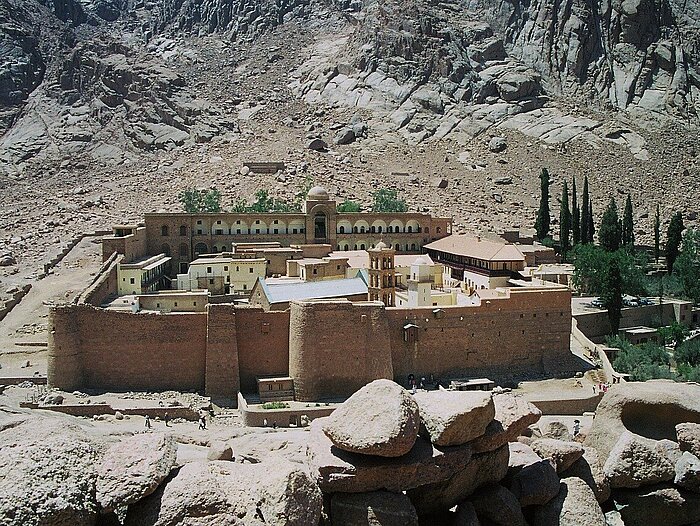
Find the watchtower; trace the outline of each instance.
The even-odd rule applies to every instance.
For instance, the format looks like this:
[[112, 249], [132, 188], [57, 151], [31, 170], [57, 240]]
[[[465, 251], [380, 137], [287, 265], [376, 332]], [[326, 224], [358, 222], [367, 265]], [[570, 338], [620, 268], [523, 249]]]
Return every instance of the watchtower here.
[[371, 301], [381, 301], [387, 306], [395, 306], [395, 250], [389, 247], [381, 240], [375, 247], [368, 250], [370, 261], [368, 272], [369, 281], [368, 288], [368, 299]]

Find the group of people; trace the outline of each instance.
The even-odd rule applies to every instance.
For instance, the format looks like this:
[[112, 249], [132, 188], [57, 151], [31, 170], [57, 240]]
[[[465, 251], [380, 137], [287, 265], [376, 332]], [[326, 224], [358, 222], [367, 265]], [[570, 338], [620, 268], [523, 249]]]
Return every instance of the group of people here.
[[[608, 389], [609, 389], [610, 385], [609, 383], [598, 383], [597, 386], [593, 384], [593, 393], [599, 392], [602, 393], [607, 393]], [[597, 391], [596, 390], [597, 387]]]
[[[202, 412], [199, 417], [199, 430], [206, 430], [206, 415]], [[146, 414], [145, 417], [145, 429], [151, 429], [152, 425], [151, 422], [150, 415]], [[170, 427], [170, 420], [168, 412], [165, 412], [163, 418], [166, 427]]]

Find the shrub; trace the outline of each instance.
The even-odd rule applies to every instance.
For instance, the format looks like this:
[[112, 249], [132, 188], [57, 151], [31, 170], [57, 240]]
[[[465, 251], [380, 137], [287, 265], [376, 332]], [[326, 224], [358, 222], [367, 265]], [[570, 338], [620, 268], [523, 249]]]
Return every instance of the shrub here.
[[278, 402], [267, 402], [263, 404], [262, 403], [262, 408], [267, 410], [274, 409], [283, 409], [288, 408], [290, 407], [288, 403], [284, 402], [280, 402], [276, 401]]

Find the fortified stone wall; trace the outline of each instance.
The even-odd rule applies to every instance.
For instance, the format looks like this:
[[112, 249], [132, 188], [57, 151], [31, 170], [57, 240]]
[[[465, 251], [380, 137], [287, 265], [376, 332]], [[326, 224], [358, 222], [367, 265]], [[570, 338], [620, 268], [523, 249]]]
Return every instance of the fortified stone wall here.
[[[541, 292], [512, 290], [510, 298], [485, 301], [479, 306], [444, 308], [434, 312], [432, 307], [386, 309], [389, 321], [393, 367], [395, 380], [405, 386], [409, 374], [414, 374], [417, 378], [433, 374], [435, 378], [487, 376], [491, 379], [502, 382], [524, 376], [559, 375], [575, 370], [569, 350], [571, 326], [570, 292], [566, 290]], [[414, 325], [414, 328], [404, 329], [405, 325]]]
[[100, 271], [93, 282], [80, 296], [78, 302], [95, 306], [100, 306], [110, 296], [116, 295], [118, 291], [118, 266], [124, 259], [124, 255], [117, 253], [113, 253], [104, 263]]
[[348, 301], [316, 301], [312, 302], [293, 302], [290, 307], [289, 375], [294, 378], [295, 398], [301, 401], [310, 401], [347, 396], [373, 380], [381, 378], [393, 378], [388, 326], [384, 305], [378, 302], [352, 303]]
[[[674, 303], [665, 303], [660, 305], [643, 306], [623, 309], [621, 313], [620, 327], [621, 329], [639, 326], [645, 326], [656, 327], [661, 324], [668, 325], [673, 321], [678, 321], [676, 317]], [[611, 331], [607, 311], [590, 312], [575, 315], [578, 327], [588, 338], [597, 343], [602, 343]]]
[[67, 390], [90, 388], [110, 390], [204, 390], [207, 318], [206, 313], [180, 313], [176, 314], [132, 313], [99, 309], [88, 305], [72, 305], [50, 309], [50, 322], [48, 372], [50, 385]]
[[136, 260], [146, 255], [146, 228], [142, 227], [137, 227], [135, 234], [121, 237], [106, 237], [102, 239], [102, 251], [103, 261], [105, 261], [115, 252], [120, 254], [124, 254], [124, 262], [130, 262]]

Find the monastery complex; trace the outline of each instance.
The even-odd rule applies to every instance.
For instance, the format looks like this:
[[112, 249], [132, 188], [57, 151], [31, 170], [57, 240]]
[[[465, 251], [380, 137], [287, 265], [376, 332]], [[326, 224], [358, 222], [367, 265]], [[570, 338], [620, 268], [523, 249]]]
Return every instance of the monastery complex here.
[[553, 250], [508, 235], [497, 241], [452, 234], [451, 220], [418, 213], [339, 213], [325, 189], [311, 189], [302, 214], [213, 214], [147, 213], [143, 225], [120, 225], [102, 240], [104, 266], [75, 304], [52, 308], [50, 313], [49, 384], [67, 391], [88, 388], [123, 391], [190, 390], [202, 392], [221, 404], [232, 406], [249, 401], [277, 399], [307, 402], [343, 399], [372, 380], [388, 377], [405, 386], [412, 378], [424, 378], [438, 383], [477, 378], [504, 383], [525, 379], [574, 374], [579, 366], [569, 349], [572, 326], [571, 295], [566, 271], [556, 270], [546, 281], [537, 277], [537, 270], [558, 262]]

